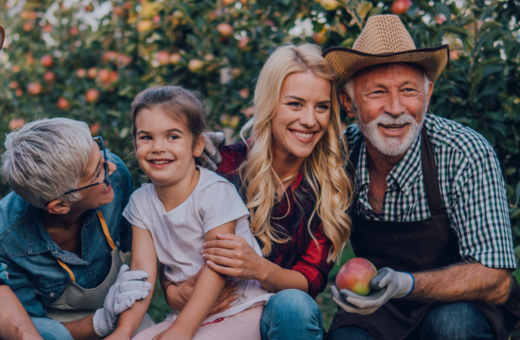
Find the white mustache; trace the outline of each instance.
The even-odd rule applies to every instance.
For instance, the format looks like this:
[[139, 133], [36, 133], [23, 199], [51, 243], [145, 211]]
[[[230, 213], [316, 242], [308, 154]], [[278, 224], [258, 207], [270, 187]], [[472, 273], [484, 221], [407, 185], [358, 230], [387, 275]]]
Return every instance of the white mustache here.
[[394, 117], [388, 114], [384, 114], [386, 115], [381, 115], [367, 125], [377, 124], [378, 126], [379, 124], [384, 125], [396, 125], [413, 124], [415, 121], [413, 117], [407, 114], [403, 114], [397, 117]]

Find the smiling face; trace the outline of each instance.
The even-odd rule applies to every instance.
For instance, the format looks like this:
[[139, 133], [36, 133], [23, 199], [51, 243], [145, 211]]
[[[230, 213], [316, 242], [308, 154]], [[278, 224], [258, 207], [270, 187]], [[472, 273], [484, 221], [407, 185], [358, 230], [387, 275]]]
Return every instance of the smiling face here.
[[273, 152], [277, 155], [302, 160], [310, 155], [318, 142], [326, 132], [330, 120], [331, 104], [331, 84], [329, 80], [316, 76], [310, 71], [290, 74], [283, 81], [277, 110], [271, 121], [273, 140]]
[[144, 108], [140, 110], [135, 120], [136, 130], [136, 157], [142, 170], [150, 179], [154, 185], [164, 187], [178, 183], [185, 178], [196, 169], [194, 157], [200, 156], [204, 148], [204, 141], [203, 137], [197, 139], [195, 143], [192, 134], [185, 124], [164, 111], [158, 104], [151, 109]]
[[402, 156], [406, 152], [416, 139], [421, 129], [427, 107], [433, 88], [433, 83], [425, 79], [422, 69], [415, 65], [402, 63], [395, 63], [375, 66], [364, 70], [356, 75], [353, 80], [353, 103], [343, 89], [340, 95], [340, 99], [350, 117], [355, 118], [369, 145], [384, 155], [393, 157]]

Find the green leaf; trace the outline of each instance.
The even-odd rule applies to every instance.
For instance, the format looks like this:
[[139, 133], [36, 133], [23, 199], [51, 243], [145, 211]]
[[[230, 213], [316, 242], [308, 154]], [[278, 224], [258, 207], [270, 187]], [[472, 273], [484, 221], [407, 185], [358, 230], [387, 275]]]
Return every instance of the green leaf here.
[[353, 38], [349, 38], [345, 40], [339, 45], [342, 47], [350, 47], [348, 48], [352, 47], [355, 41], [355, 39]]
[[372, 8], [373, 8], [373, 4], [370, 2], [363, 1], [365, 2], [361, 2], [357, 8], [356, 13], [357, 11], [357, 13], [361, 19], [364, 19]]
[[445, 27], [441, 27], [441, 31], [445, 31], [451, 33], [457, 34], [462, 37], [460, 38], [465, 38], [469, 36], [471, 36], [471, 32], [468, 30], [460, 27], [452, 26], [443, 26]]
[[119, 134], [119, 138], [123, 139], [128, 136], [129, 130], [129, 129], [130, 128], [126, 127], [122, 129]]
[[514, 194], [514, 190], [510, 185], [506, 184], [506, 190], [507, 196], [510, 200], [513, 194]]
[[438, 12], [439, 12], [445, 16], [448, 21], [449, 21], [451, 17], [451, 13], [450, 8], [443, 3], [439, 2], [436, 2], [435, 6]]
[[517, 209], [516, 212], [515, 212], [511, 215], [511, 219], [514, 220], [520, 218], [520, 209]]
[[486, 31], [486, 30], [495, 28], [502, 27], [502, 24], [499, 23], [495, 21], [487, 21], [480, 27], [480, 31], [481, 33]]
[[415, 17], [419, 10], [419, 6], [416, 4], [412, 4], [408, 9], [406, 13], [411, 18]]

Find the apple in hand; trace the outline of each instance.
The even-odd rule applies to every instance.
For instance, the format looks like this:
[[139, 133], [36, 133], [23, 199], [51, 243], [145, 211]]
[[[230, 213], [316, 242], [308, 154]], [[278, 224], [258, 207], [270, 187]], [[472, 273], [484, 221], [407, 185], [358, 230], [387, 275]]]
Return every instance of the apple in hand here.
[[365, 296], [369, 294], [371, 290], [370, 286], [370, 282], [377, 274], [377, 269], [369, 260], [362, 258], [353, 258], [346, 262], [340, 269], [336, 277], [336, 283], [338, 290], [345, 289], [349, 290], [357, 294]]

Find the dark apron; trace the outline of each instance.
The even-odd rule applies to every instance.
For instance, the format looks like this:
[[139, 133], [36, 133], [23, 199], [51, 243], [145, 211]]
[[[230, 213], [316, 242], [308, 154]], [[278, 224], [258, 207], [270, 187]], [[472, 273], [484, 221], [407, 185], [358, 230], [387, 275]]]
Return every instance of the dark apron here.
[[[396, 222], [372, 221], [354, 215], [352, 231], [350, 239], [356, 256], [368, 259], [378, 268], [389, 267], [398, 271], [417, 272], [444, 267], [461, 261], [457, 237], [450, 225], [443, 208], [433, 148], [424, 127], [421, 133], [421, 157], [424, 186], [431, 217], [425, 220], [413, 222]], [[332, 333], [335, 329], [346, 326], [356, 326], [366, 329], [377, 339], [397, 340], [408, 339], [418, 339], [420, 330], [418, 326], [429, 311], [436, 304], [419, 302], [406, 299], [392, 299], [370, 315], [350, 314], [339, 307], [328, 334]], [[513, 282], [509, 298], [504, 305], [486, 305], [472, 302], [486, 317], [493, 326], [499, 340], [506, 340], [520, 317], [520, 291], [517, 281], [512, 277]], [[350, 158], [355, 172], [360, 153], [362, 143], [360, 140], [355, 146]]]

